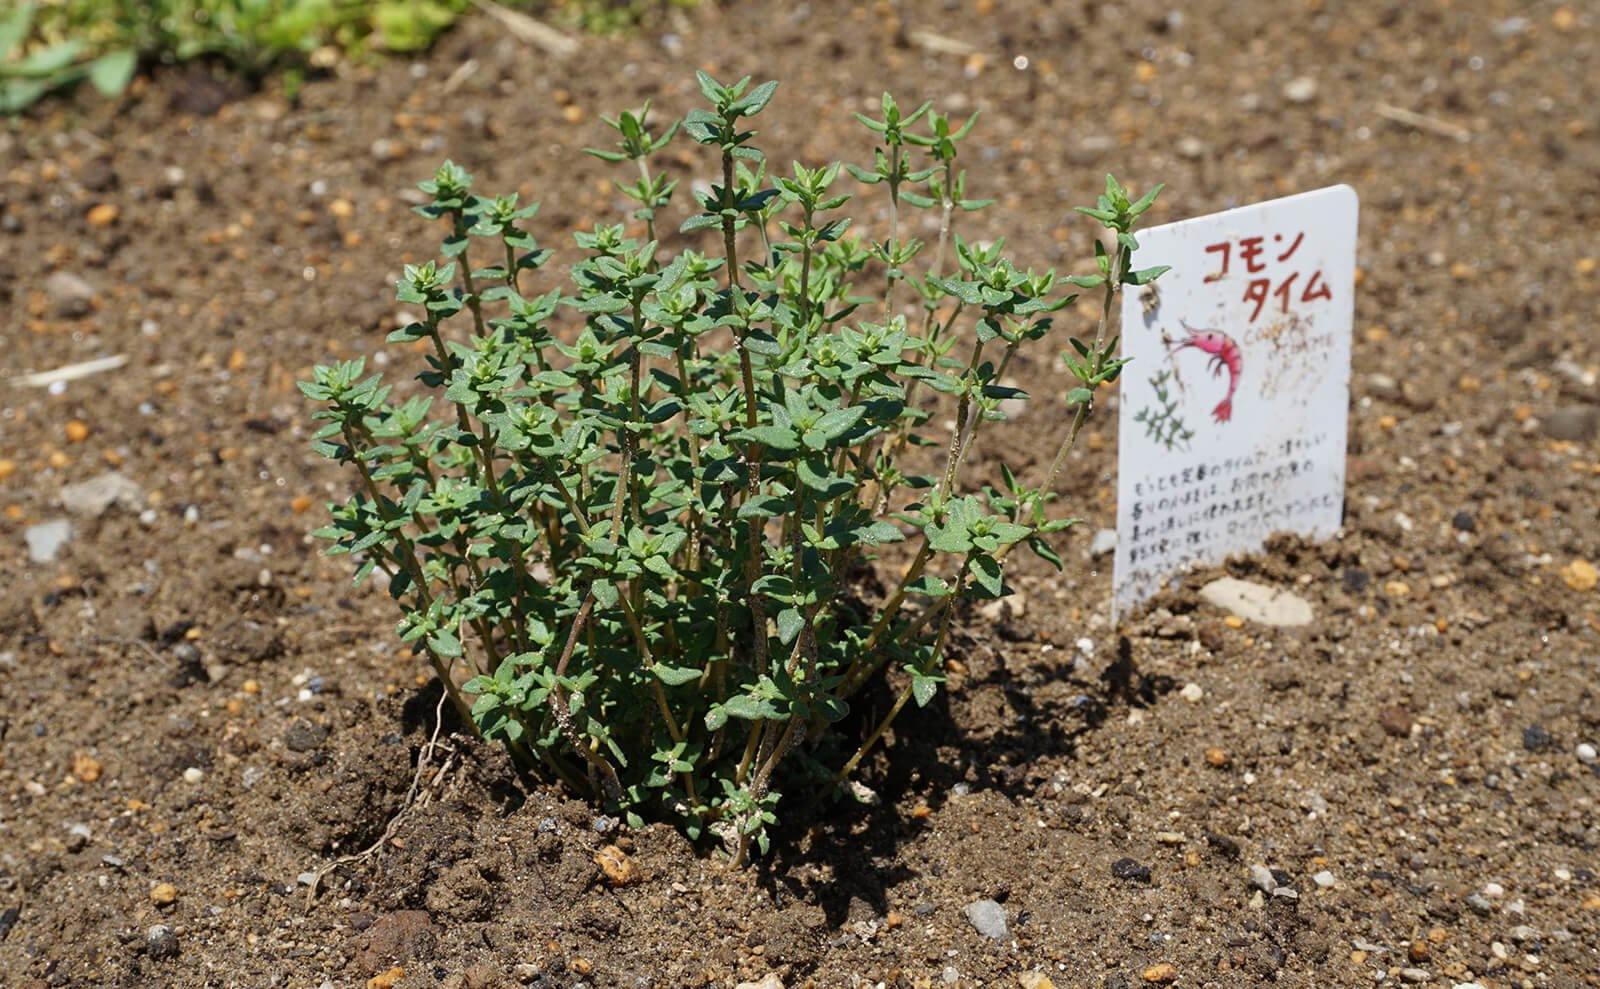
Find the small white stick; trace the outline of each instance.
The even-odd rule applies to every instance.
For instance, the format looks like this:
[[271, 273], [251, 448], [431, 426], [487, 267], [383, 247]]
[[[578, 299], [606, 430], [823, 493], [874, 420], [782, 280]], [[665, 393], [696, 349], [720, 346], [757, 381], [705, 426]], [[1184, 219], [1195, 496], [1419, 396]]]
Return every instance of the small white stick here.
[[1467, 127], [1384, 103], [1376, 103], [1375, 108], [1376, 113], [1383, 118], [1464, 143], [1471, 139], [1471, 132]]
[[475, 6], [499, 20], [510, 32], [526, 43], [536, 46], [553, 55], [568, 56], [577, 52], [580, 46], [577, 41], [556, 29], [521, 12], [509, 9], [489, 0], [474, 0]]
[[124, 354], [69, 365], [51, 370], [21, 375], [14, 379], [16, 386], [47, 387], [57, 382], [65, 382], [121, 367], [129, 361], [128, 355]]

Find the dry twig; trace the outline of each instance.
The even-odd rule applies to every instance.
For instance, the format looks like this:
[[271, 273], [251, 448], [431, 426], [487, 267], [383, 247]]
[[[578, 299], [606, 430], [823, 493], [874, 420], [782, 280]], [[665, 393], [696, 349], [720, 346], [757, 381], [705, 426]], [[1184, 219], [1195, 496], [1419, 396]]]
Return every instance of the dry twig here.
[[580, 45], [577, 41], [556, 29], [521, 12], [509, 9], [489, 0], [474, 0], [475, 6], [499, 20], [503, 26], [521, 41], [542, 49], [549, 54], [557, 56], [570, 56], [578, 51]]
[[1374, 110], [1379, 116], [1397, 123], [1465, 143], [1471, 139], [1471, 132], [1467, 127], [1384, 103], [1377, 103]]

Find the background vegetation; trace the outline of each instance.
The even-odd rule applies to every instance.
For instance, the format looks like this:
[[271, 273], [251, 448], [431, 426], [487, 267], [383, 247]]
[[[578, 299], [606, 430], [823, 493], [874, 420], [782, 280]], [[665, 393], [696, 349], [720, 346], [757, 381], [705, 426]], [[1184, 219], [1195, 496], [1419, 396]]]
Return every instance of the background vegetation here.
[[[48, 93], [87, 81], [106, 96], [120, 95], [140, 66], [210, 58], [253, 82], [274, 71], [283, 71], [291, 96], [308, 69], [339, 57], [361, 58], [384, 52], [409, 52], [425, 49], [475, 5], [490, 6], [489, 0], [46, 0], [16, 4], [0, 15], [0, 112], [14, 115]], [[655, 9], [693, 0], [506, 0], [506, 4], [564, 27], [598, 33], [628, 30]]]

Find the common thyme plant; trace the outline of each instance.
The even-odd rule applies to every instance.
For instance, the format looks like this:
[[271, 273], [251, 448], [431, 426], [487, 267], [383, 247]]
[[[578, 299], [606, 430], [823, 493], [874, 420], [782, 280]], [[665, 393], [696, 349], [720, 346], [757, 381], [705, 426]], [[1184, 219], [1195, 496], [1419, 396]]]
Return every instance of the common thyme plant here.
[[[1118, 287], [1149, 282], [1164, 269], [1133, 269], [1134, 225], [1160, 189], [1135, 200], [1112, 177], [1089, 214], [1116, 234], [1087, 278], [1019, 270], [995, 244], [968, 243], [952, 231], [952, 216], [987, 204], [967, 199], [957, 150], [976, 118], [957, 127], [926, 105], [906, 116], [884, 95], [874, 166], [851, 173], [891, 192], [889, 237], [875, 242], [851, 234], [838, 163], [772, 176], [749, 123], [769, 102], [777, 84], [727, 86], [700, 74], [706, 106], [662, 130], [651, 127], [648, 107], [608, 121], [621, 140], [598, 158], [634, 164], [638, 178], [617, 187], [638, 202], [645, 243], [610, 225], [575, 235], [581, 253], [565, 290], [539, 271], [550, 256], [524, 228], [536, 207], [473, 194], [469, 175], [448, 160], [421, 188], [432, 200], [417, 211], [445, 228], [440, 260], [406, 267], [397, 298], [422, 314], [388, 340], [425, 343], [428, 367], [417, 377], [436, 397], [400, 401], [357, 360], [318, 368], [302, 390], [322, 405], [316, 450], [356, 469], [361, 486], [319, 534], [360, 559], [357, 581], [380, 568], [404, 614], [399, 634], [429, 659], [462, 716], [521, 758], [629, 815], [674, 820], [693, 838], [710, 829], [742, 860], [776, 819], [778, 767], [787, 759], [819, 781], [844, 779], [906, 706], [933, 698], [961, 601], [1007, 595], [1001, 563], [1020, 544], [1061, 566], [1043, 537], [1072, 523], [1045, 515], [1055, 479], [1100, 387], [1122, 369], [1108, 325]], [[1026, 397], [1000, 383], [1020, 346], [1044, 337], [1075, 286], [1104, 293], [1096, 338], [1070, 341], [1073, 416], [1053, 463], [1031, 487], [1004, 470], [1004, 489], [967, 485], [962, 469], [1005, 399]], [[650, 162], [679, 131], [710, 151], [720, 171], [678, 229], [712, 251], [667, 250], [655, 239], [676, 188]], [[853, 751], [827, 730], [864, 686], [889, 670], [896, 701]], [[849, 580], [882, 544], [904, 541], [909, 562], [880, 600], [863, 601]], [[936, 211], [941, 231], [931, 251], [899, 234], [900, 205]], [[948, 437], [929, 436], [931, 392], [949, 396], [956, 422]], [[859, 280], [882, 286], [871, 299], [855, 294]], [[901, 310], [896, 293], [921, 305]]]

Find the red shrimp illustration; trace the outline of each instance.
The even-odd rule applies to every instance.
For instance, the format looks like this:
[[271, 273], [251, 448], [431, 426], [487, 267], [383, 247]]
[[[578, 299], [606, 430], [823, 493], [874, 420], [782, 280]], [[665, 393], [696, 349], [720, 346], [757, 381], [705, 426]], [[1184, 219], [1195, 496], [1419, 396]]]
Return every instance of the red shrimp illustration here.
[[1229, 383], [1227, 395], [1213, 410], [1215, 421], [1220, 423], [1230, 421], [1232, 413], [1232, 399], [1236, 390], [1242, 366], [1241, 352], [1236, 342], [1223, 332], [1213, 329], [1194, 329], [1180, 319], [1180, 323], [1189, 334], [1187, 338], [1172, 346], [1171, 354], [1189, 346], [1211, 355], [1208, 365], [1214, 376], [1220, 376], [1225, 365], [1229, 373]]

